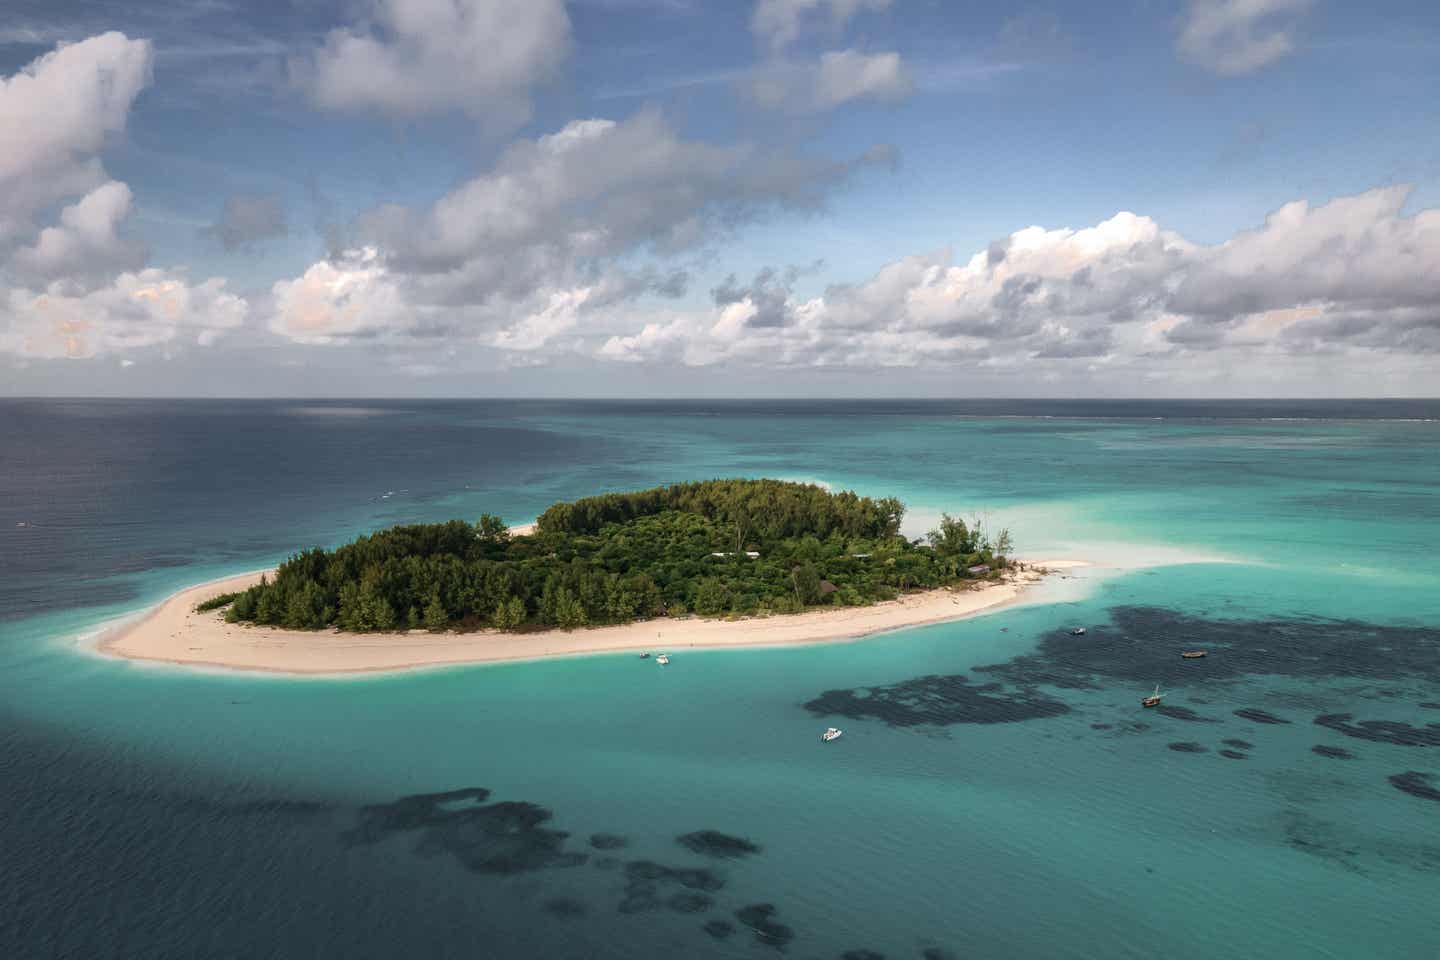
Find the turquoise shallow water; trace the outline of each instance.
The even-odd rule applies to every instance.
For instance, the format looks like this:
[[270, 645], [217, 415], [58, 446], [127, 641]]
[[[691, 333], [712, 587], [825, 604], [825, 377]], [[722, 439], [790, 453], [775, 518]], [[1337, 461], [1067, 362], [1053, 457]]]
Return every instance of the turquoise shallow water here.
[[[1102, 407], [839, 404], [702, 405], [513, 403], [155, 404], [0, 403], [0, 574], [0, 815], [0, 950], [6, 956], [767, 956], [779, 948], [734, 917], [746, 905], [773, 904], [791, 956], [833, 957], [864, 948], [889, 956], [1038, 957], [1425, 957], [1440, 949], [1440, 778], [1440, 425], [1429, 407]], [[263, 565], [311, 543], [334, 543], [380, 523], [496, 512], [522, 522], [559, 497], [734, 473], [802, 478], [906, 499], [917, 532], [944, 508], [1012, 526], [1025, 554], [1097, 561], [992, 615], [823, 648], [679, 652], [666, 670], [624, 655], [329, 680], [208, 674], [99, 659], [78, 638], [191, 582]], [[715, 860], [676, 844], [676, 836], [705, 828], [752, 840], [759, 854]], [[397, 800], [472, 787], [489, 789], [486, 811], [466, 817], [467, 799]], [[1141, 711], [1137, 699], [1160, 681], [1169, 713]], [[591, 834], [622, 836], [624, 847], [596, 850]], [[1183, 646], [1211, 648], [1206, 661], [1180, 662]], [[835, 745], [817, 742], [830, 722], [847, 731]], [[702, 925], [723, 919], [735, 932], [716, 939]], [[658, 876], [649, 863], [710, 873]]]

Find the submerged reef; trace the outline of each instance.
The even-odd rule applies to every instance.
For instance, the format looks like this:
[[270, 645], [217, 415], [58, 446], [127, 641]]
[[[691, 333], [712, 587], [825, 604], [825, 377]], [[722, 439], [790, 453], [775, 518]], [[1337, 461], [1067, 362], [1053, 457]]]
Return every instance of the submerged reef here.
[[1433, 785], [1439, 779], [1433, 774], [1416, 771], [1408, 771], [1404, 773], [1391, 775], [1387, 780], [1397, 789], [1414, 797], [1433, 801], [1440, 802], [1440, 789]]
[[491, 792], [483, 788], [468, 788], [447, 792], [403, 797], [392, 803], [362, 806], [360, 823], [341, 837], [349, 846], [373, 845], [397, 834], [417, 833], [416, 852], [423, 856], [449, 854], [472, 872], [492, 874], [516, 874], [547, 868], [577, 866], [586, 862], [588, 855], [563, 850], [569, 833], [544, 827], [553, 815], [549, 810], [531, 802], [507, 801], [485, 804]]
[[794, 931], [789, 927], [774, 920], [778, 911], [774, 905], [769, 903], [762, 903], [747, 906], [735, 912], [736, 919], [754, 932], [756, 941], [782, 950], [795, 936]]
[[716, 858], [737, 858], [760, 852], [761, 848], [747, 839], [736, 837], [712, 830], [703, 830], [682, 835], [676, 838], [678, 843], [695, 853]]
[[1028, 687], [1008, 691], [999, 682], [973, 686], [964, 674], [929, 675], [887, 686], [829, 690], [804, 704], [805, 709], [819, 716], [839, 715], [854, 719], [876, 718], [893, 727], [933, 725], [1008, 723], [1061, 715], [1071, 711], [1068, 705]]
[[[703, 912], [713, 906], [713, 899], [703, 894], [685, 891], [715, 891], [724, 887], [724, 878], [713, 871], [703, 868], [676, 868], [645, 860], [637, 860], [626, 863], [625, 872], [627, 880], [624, 897], [617, 908], [620, 913], [629, 914], [658, 909], [667, 905], [676, 912], [689, 913]], [[673, 894], [667, 901], [661, 899], [662, 887], [676, 885], [686, 889]]]
[[1440, 746], [1440, 724], [1430, 724], [1420, 727], [1397, 721], [1374, 720], [1350, 723], [1354, 715], [1347, 713], [1317, 715], [1315, 724], [1358, 739], [1404, 746]]
[[729, 922], [724, 920], [717, 919], [706, 922], [702, 928], [707, 934], [716, 939], [728, 939], [735, 931], [734, 925]]
[[1235, 716], [1260, 724], [1271, 725], [1283, 725], [1291, 723], [1291, 721], [1257, 708], [1243, 708], [1232, 711]]
[[1320, 756], [1335, 759], [1349, 760], [1354, 758], [1354, 754], [1349, 751], [1342, 748], [1329, 745], [1320, 744], [1312, 747], [1312, 752]]
[[[1380, 680], [1421, 677], [1440, 680], [1440, 629], [1317, 618], [1221, 619], [1185, 615], [1163, 607], [1128, 605], [1109, 608], [1110, 623], [1092, 624], [1084, 636], [1074, 636], [1064, 627], [1042, 635], [1037, 651], [999, 664], [976, 667], [977, 671], [1017, 684], [1042, 684], [1061, 689], [1098, 689], [1124, 680], [1146, 690], [1155, 682], [1168, 687], [1207, 685], [1258, 675], [1305, 677], [1351, 677]], [[1185, 660], [1177, 656], [1181, 647], [1208, 650], [1205, 661]]]
[[1155, 713], [1169, 718], [1188, 722], [1205, 723], [1220, 723], [1218, 719], [1198, 714], [1186, 707], [1164, 704], [1153, 709]]
[[701, 893], [680, 892], [671, 896], [667, 902], [671, 910], [681, 913], [699, 913], [710, 909], [714, 903], [713, 898]]
[[632, 882], [675, 883], [687, 888], [708, 891], [715, 891], [724, 887], [724, 879], [719, 874], [706, 868], [674, 868], [646, 860], [636, 860], [626, 864], [625, 873]]

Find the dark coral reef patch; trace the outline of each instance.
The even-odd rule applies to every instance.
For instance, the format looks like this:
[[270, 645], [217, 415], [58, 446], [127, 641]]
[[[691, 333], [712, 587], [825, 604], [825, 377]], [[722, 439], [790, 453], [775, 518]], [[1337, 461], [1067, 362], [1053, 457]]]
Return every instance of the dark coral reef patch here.
[[1220, 723], [1218, 719], [1199, 714], [1185, 707], [1167, 704], [1162, 704], [1154, 709], [1155, 713], [1169, 718], [1188, 722], [1205, 723]]
[[734, 925], [727, 921], [718, 919], [706, 922], [702, 928], [710, 937], [717, 939], [728, 939], [735, 931]]
[[1257, 708], [1243, 708], [1232, 711], [1235, 716], [1260, 724], [1271, 725], [1282, 725], [1291, 723], [1291, 721]]
[[[1319, 618], [1219, 619], [1184, 615], [1162, 607], [1127, 605], [1109, 609], [1110, 623], [1092, 624], [1084, 636], [1074, 636], [1062, 628], [1043, 635], [1036, 653], [1017, 657], [1005, 663], [975, 669], [1011, 683], [1048, 685], [1060, 689], [1095, 689], [1125, 680], [1146, 688], [1157, 682], [1170, 687], [1211, 684], [1256, 675], [1311, 677], [1353, 677], [1377, 680], [1423, 677], [1440, 679], [1440, 629]], [[1197, 661], [1180, 659], [1178, 648], [1207, 649], [1203, 672], [1196, 669]]]
[[778, 911], [773, 904], [763, 903], [747, 906], [735, 912], [736, 919], [754, 932], [756, 941], [782, 950], [796, 936], [792, 928], [778, 922], [775, 918]]
[[1439, 779], [1433, 774], [1415, 771], [1408, 771], [1404, 773], [1391, 775], [1388, 780], [1396, 789], [1415, 797], [1428, 800], [1440, 802], [1440, 789], [1433, 784]]
[[1440, 724], [1430, 724], [1420, 727], [1401, 722], [1376, 720], [1351, 723], [1354, 715], [1346, 713], [1318, 715], [1314, 720], [1315, 724], [1358, 739], [1404, 746], [1440, 746]]
[[699, 913], [710, 909], [714, 903], [714, 899], [702, 893], [680, 892], [671, 896], [667, 902], [670, 909], [680, 913]]
[[926, 725], [979, 724], [1007, 723], [1060, 715], [1070, 712], [1067, 704], [1029, 688], [1007, 690], [999, 682], [973, 686], [964, 674], [929, 675], [887, 686], [829, 690], [804, 704], [805, 709], [819, 716], [843, 716], [853, 719], [878, 719], [893, 727], [910, 727]]
[[514, 874], [547, 868], [577, 866], [587, 861], [587, 855], [563, 850], [569, 833], [545, 827], [553, 813], [537, 804], [520, 801], [507, 801], [485, 804], [491, 792], [483, 788], [467, 788], [443, 793], [411, 795], [387, 804], [362, 806], [360, 823], [341, 837], [351, 846], [376, 844], [395, 834], [417, 834], [416, 852], [423, 856], [453, 855], [466, 869], [479, 873]]
[[1355, 758], [1353, 754], [1349, 751], [1342, 748], [1329, 745], [1320, 744], [1312, 747], [1312, 752], [1320, 756], [1335, 759], [1347, 760]]
[[676, 838], [678, 843], [695, 853], [716, 858], [737, 858], [760, 852], [761, 847], [747, 839], [733, 836], [712, 830], [703, 830], [682, 835]]
[[[625, 872], [627, 880], [624, 897], [617, 908], [620, 913], [630, 914], [659, 909], [665, 905], [678, 912], [689, 913], [703, 912], [713, 904], [712, 899], [704, 894], [686, 891], [715, 891], [724, 887], [724, 878], [713, 871], [703, 868], [676, 868], [646, 860], [637, 860], [626, 863]], [[677, 885], [686, 889], [677, 892], [666, 901], [661, 899], [662, 886]]]

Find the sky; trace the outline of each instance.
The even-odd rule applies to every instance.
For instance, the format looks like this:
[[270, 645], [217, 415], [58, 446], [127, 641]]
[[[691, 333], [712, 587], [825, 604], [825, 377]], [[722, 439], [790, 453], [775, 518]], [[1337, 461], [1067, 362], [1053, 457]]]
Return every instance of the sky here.
[[1311, 397], [1440, 395], [1440, 5], [1430, 0], [1096, 0], [1091, 3], [910, 0], [7, 0], [0, 22], [0, 396]]

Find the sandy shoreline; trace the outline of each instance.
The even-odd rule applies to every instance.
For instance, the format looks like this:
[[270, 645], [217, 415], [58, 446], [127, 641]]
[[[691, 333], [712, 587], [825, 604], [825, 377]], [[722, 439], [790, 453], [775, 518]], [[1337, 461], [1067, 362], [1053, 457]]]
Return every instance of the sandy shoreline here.
[[[673, 652], [689, 649], [792, 645], [850, 640], [911, 626], [963, 618], [1013, 602], [1041, 576], [1032, 570], [1013, 578], [971, 589], [926, 591], [868, 607], [848, 607], [784, 616], [735, 620], [667, 619], [567, 631], [555, 630], [516, 634], [493, 631], [435, 634], [423, 631], [356, 634], [333, 630], [309, 631], [225, 623], [222, 610], [197, 614], [194, 606], [211, 597], [248, 588], [266, 572], [257, 571], [192, 587], [175, 594], [139, 618], [106, 631], [98, 639], [97, 650], [110, 656], [199, 667], [311, 675], [363, 673], [430, 667], [636, 651]], [[1029, 564], [1054, 570], [1084, 565], [1078, 561], [1054, 560]]]

